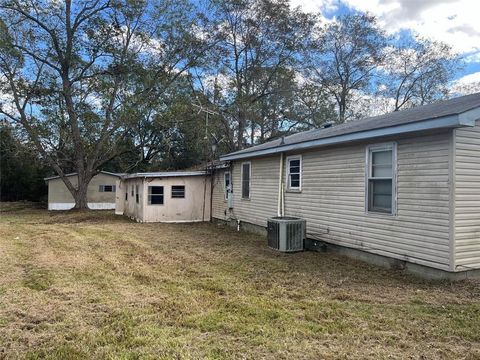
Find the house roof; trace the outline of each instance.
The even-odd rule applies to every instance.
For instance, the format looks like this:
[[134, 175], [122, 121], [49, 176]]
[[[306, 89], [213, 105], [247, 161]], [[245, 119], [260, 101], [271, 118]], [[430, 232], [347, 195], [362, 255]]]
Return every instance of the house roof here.
[[390, 135], [400, 134], [431, 129], [450, 128], [469, 126], [475, 126], [475, 121], [480, 119], [480, 93], [476, 93], [410, 109], [350, 122], [327, 128], [315, 129], [295, 134], [274, 140], [242, 150], [221, 156], [220, 160], [232, 160], [272, 154], [288, 151], [341, 143]]
[[177, 171], [175, 172], [155, 172], [141, 173], [127, 174], [121, 177], [124, 179], [139, 178], [153, 178], [176, 177], [181, 177], [200, 176], [205, 175], [208, 173], [205, 171]]
[[[125, 174], [121, 173], [114, 173], [106, 171], [102, 171], [98, 172], [101, 173], [118, 177], [121, 177]], [[60, 176], [50, 176], [52, 177], [48, 177], [44, 178], [44, 181], [47, 181], [55, 179], [60, 178]], [[67, 177], [77, 175], [77, 173], [75, 172], [74, 173], [70, 173], [64, 175]]]

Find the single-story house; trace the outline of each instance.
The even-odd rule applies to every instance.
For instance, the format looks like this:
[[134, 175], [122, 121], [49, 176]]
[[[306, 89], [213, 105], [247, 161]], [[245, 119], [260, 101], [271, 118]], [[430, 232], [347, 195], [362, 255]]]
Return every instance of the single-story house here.
[[[115, 209], [115, 202], [116, 182], [122, 175], [104, 171], [101, 171], [93, 177], [88, 186], [87, 193], [88, 208], [95, 210]], [[73, 197], [61, 178], [57, 175], [43, 179], [47, 182], [48, 188], [48, 210], [67, 210], [71, 209], [76, 205]], [[76, 173], [66, 174], [73, 185], [77, 186], [78, 182], [78, 178]]]
[[296, 134], [221, 156], [220, 160], [229, 163], [229, 168], [216, 171], [213, 181], [212, 218], [265, 228], [268, 218], [275, 216], [294, 216], [306, 219], [308, 246], [334, 248], [370, 261], [396, 263], [413, 271], [459, 276], [480, 268], [480, 93], [478, 93], [411, 109]]
[[126, 175], [117, 180], [116, 207], [116, 214], [128, 216], [140, 222], [194, 222], [210, 220], [211, 198], [211, 179], [206, 171], [181, 171], [177, 172], [166, 172], [138, 173]]

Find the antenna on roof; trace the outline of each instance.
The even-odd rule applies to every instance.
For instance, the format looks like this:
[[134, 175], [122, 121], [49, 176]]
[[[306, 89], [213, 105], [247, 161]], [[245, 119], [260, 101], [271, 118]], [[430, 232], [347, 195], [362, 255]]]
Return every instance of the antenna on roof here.
[[202, 112], [204, 112], [206, 117], [205, 120], [205, 135], [204, 139], [206, 140], [208, 137], [208, 129], [209, 119], [209, 115], [213, 115], [220, 114], [208, 108], [203, 106], [197, 96], [197, 100], [198, 104], [192, 103], [192, 106], [199, 109], [197, 114], [199, 114]]

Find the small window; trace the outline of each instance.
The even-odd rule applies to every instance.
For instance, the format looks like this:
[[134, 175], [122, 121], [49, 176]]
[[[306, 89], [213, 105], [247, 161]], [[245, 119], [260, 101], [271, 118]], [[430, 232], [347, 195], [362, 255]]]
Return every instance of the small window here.
[[148, 189], [148, 204], [151, 205], [163, 205], [164, 203], [164, 187], [162, 186], [149, 186]]
[[173, 185], [171, 188], [171, 197], [174, 198], [185, 198], [185, 186], [183, 185]]
[[126, 190], [125, 195], [125, 201], [128, 201], [128, 193]]
[[116, 186], [114, 185], [99, 185], [99, 192], [115, 192], [116, 190]]
[[230, 185], [231, 187], [231, 182], [230, 171], [229, 173], [228, 171], [224, 173], [224, 197], [226, 201], [228, 199], [228, 195], [229, 189], [231, 192]]
[[139, 201], [139, 187], [137, 184], [135, 187], [135, 192], [136, 202], [138, 205]]
[[131, 195], [133, 198], [134, 194], [134, 185], [131, 185]]
[[390, 214], [394, 214], [395, 207], [396, 191], [395, 185], [396, 169], [395, 163], [396, 159], [396, 149], [395, 144], [383, 144], [385, 145], [371, 146], [368, 148], [367, 161], [368, 174], [367, 175], [367, 208], [369, 212], [374, 212]]
[[301, 183], [302, 175], [301, 177], [302, 165], [302, 160], [301, 156], [291, 156], [287, 158], [287, 188], [291, 190], [301, 190]]
[[242, 163], [241, 173], [242, 185], [242, 198], [245, 199], [250, 199], [250, 188], [251, 182], [250, 184], [251, 176], [251, 163], [249, 162], [245, 162], [247, 163]]

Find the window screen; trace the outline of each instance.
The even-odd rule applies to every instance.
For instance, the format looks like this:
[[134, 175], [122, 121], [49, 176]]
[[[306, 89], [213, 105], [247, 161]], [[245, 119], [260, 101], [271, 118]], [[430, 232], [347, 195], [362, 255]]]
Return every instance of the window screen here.
[[164, 203], [164, 187], [162, 186], [149, 186], [148, 189], [148, 204], [151, 205], [163, 205]]
[[369, 172], [367, 188], [368, 194], [368, 211], [372, 212], [393, 213], [394, 193], [394, 150], [393, 146], [388, 146], [380, 149], [372, 148], [369, 151]]
[[173, 185], [171, 189], [171, 197], [174, 198], [185, 198], [185, 186], [183, 185]]
[[115, 192], [116, 190], [116, 186], [114, 185], [99, 185], [99, 192]]
[[243, 163], [242, 166], [242, 198], [247, 199], [251, 198], [250, 197], [250, 189], [251, 169], [251, 164], [249, 163]]
[[290, 189], [299, 190], [301, 186], [301, 158], [299, 157], [293, 157], [288, 159], [288, 166], [287, 170], [288, 178], [288, 188]]
[[230, 172], [225, 172], [224, 175], [224, 193], [225, 191], [224, 197], [226, 201], [228, 198], [228, 191], [231, 184], [230, 176]]

